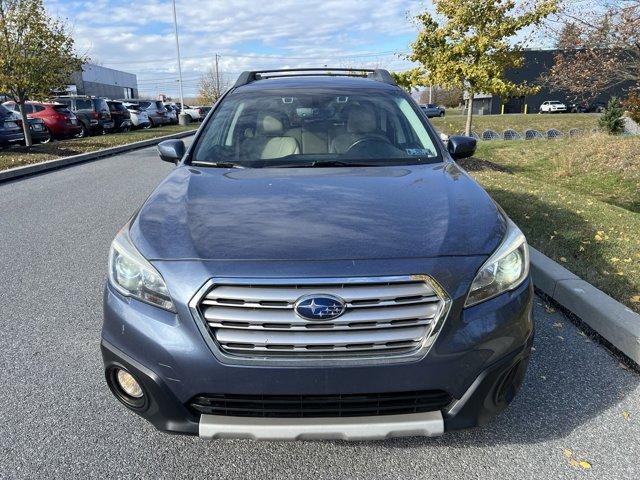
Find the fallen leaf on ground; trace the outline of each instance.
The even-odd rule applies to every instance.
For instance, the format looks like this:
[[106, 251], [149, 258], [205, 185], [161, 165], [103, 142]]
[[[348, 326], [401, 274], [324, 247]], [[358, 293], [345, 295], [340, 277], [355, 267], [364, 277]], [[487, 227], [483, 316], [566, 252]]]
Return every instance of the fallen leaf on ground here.
[[568, 461], [568, 462], [573, 468], [587, 470], [591, 469], [592, 467], [591, 463], [585, 460], [579, 460], [575, 458], [574, 453], [571, 449], [563, 449], [563, 455]]
[[622, 413], [623, 418], [628, 421], [629, 421], [631, 414], [629, 411], [624, 410]]
[[588, 470], [592, 468], [591, 464], [587, 461], [582, 460], [584, 461], [579, 461], [578, 464], [579, 467], [585, 470]]
[[555, 322], [553, 325], [553, 327], [557, 328], [559, 330], [563, 328], [563, 324], [560, 322]]
[[549, 305], [544, 305], [544, 307], [548, 314], [549, 313], [553, 313], [555, 312], [555, 308], [554, 308]]

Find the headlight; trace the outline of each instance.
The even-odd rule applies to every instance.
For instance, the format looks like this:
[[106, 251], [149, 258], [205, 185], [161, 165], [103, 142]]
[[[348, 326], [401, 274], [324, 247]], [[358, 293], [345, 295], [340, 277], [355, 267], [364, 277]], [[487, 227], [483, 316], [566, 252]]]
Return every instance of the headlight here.
[[114, 288], [123, 295], [132, 297], [170, 311], [176, 311], [163, 278], [157, 271], [138, 251], [132, 243], [129, 237], [128, 224], [120, 230], [112, 244], [109, 257], [109, 279]]
[[502, 293], [513, 289], [520, 285], [528, 275], [529, 269], [529, 254], [527, 242], [523, 234], [511, 220], [505, 217], [507, 222], [507, 232], [503, 241], [497, 249], [483, 265], [478, 272], [472, 283], [465, 303], [465, 307], [471, 306], [494, 297]]

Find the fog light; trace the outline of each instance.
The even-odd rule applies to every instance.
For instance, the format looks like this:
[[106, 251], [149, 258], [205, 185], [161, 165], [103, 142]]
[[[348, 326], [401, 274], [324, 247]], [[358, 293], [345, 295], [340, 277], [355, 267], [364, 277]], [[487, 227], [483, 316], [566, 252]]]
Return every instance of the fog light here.
[[143, 392], [141, 387], [134, 377], [126, 371], [118, 368], [117, 372], [116, 377], [118, 384], [122, 391], [131, 397], [137, 399], [141, 398], [143, 396]]

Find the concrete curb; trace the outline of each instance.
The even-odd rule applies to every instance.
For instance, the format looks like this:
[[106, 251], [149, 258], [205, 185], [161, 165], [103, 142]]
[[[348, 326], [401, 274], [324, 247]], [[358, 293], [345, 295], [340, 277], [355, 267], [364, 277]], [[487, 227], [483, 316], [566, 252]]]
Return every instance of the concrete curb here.
[[577, 317], [637, 364], [640, 365], [640, 315], [630, 309], [569, 271], [537, 250], [530, 248], [531, 258], [531, 271], [534, 284], [540, 290], [577, 316]]
[[0, 171], [0, 182], [16, 179], [22, 177], [55, 169], [79, 163], [90, 161], [109, 156], [138, 149], [156, 145], [164, 140], [184, 138], [195, 134], [196, 130], [178, 133], [141, 141], [119, 146], [81, 154], [43, 162], [35, 164], [22, 166], [2, 171]]

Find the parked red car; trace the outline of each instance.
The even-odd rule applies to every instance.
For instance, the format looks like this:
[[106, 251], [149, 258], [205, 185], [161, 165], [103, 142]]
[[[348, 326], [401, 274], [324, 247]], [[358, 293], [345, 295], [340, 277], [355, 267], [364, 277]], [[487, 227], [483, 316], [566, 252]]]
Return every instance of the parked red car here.
[[[26, 102], [25, 106], [27, 113], [30, 118], [38, 118], [42, 119], [51, 135], [56, 138], [65, 138], [75, 136], [83, 136], [84, 132], [78, 119], [74, 113], [65, 104], [57, 103]], [[19, 113], [19, 107], [14, 101], [10, 101], [3, 104], [7, 108]]]

